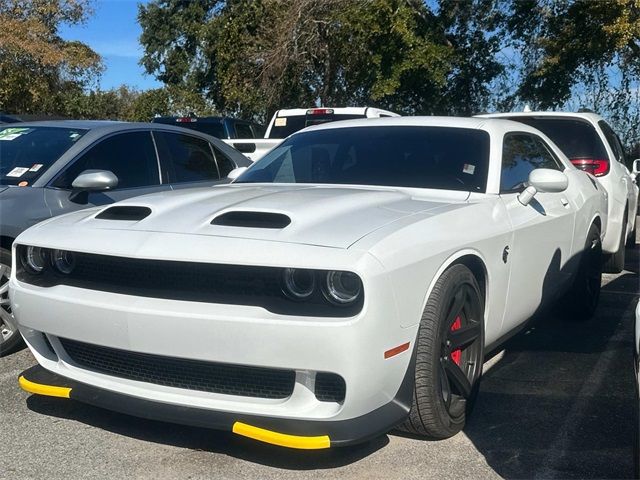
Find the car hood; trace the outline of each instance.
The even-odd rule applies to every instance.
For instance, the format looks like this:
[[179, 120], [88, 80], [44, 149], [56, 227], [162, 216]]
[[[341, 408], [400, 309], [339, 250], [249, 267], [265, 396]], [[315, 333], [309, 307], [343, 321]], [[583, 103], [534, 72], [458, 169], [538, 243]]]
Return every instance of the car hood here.
[[[373, 231], [410, 215], [424, 217], [465, 205], [467, 192], [442, 192], [429, 190], [351, 187], [308, 185], [293, 185], [238, 184], [207, 188], [158, 193], [130, 199], [91, 212], [90, 216], [73, 215], [61, 218], [59, 222], [82, 223], [84, 227], [103, 229], [130, 230], [230, 237], [305, 244], [339, 248], [346, 248]], [[127, 210], [113, 207], [142, 207]]]

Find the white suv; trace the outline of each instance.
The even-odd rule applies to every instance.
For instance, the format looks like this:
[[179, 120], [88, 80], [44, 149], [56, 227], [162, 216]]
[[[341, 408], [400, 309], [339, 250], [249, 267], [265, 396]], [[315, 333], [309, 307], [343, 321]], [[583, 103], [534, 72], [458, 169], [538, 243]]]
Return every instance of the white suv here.
[[601, 116], [588, 112], [571, 113], [567, 112], [527, 112], [525, 113], [507, 113], [480, 115], [485, 118], [504, 118], [521, 122], [534, 127], [549, 137], [567, 156], [575, 166], [596, 176], [607, 192], [609, 198], [607, 230], [602, 246], [604, 252], [608, 254], [605, 271], [615, 273], [623, 271], [625, 262], [625, 244], [635, 245], [635, 227], [638, 204], [638, 188], [634, 176], [625, 165], [625, 156], [623, 147], [617, 135]]

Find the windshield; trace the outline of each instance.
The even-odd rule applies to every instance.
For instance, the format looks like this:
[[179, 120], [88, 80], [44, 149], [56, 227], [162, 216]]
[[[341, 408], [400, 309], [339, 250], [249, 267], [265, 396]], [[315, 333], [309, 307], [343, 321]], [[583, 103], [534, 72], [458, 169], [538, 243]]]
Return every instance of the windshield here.
[[385, 127], [351, 127], [305, 132], [292, 136], [265, 156], [239, 177], [236, 183], [264, 182], [273, 183], [303, 183], [369, 185], [410, 187], [482, 192], [486, 190], [489, 159], [489, 134], [484, 131], [471, 129], [440, 127], [389, 126]]
[[39, 177], [65, 152], [87, 132], [88, 130], [51, 127], [0, 127], [0, 185], [17, 185], [26, 186], [30, 185]]
[[609, 159], [605, 148], [594, 127], [589, 123], [582, 120], [567, 118], [539, 117], [517, 117], [509, 118], [511, 119], [529, 125], [541, 131], [555, 143], [569, 159]]
[[329, 122], [347, 120], [367, 118], [365, 114], [341, 114], [328, 113], [324, 114], [317, 114], [295, 115], [276, 118], [269, 134], [269, 138], [285, 138], [302, 129], [311, 126]]

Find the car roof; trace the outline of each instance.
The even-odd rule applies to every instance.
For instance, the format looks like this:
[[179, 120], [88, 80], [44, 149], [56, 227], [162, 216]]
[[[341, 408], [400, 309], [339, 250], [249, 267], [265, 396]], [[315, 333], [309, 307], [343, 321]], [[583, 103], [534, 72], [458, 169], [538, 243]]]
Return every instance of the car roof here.
[[475, 129], [489, 131], [503, 132], [508, 131], [530, 131], [534, 133], [540, 133], [536, 129], [521, 123], [509, 120], [480, 118], [476, 117], [427, 116], [416, 116], [412, 117], [391, 117], [347, 120], [335, 122], [329, 122], [305, 128], [299, 132], [294, 133], [293, 135], [303, 132], [354, 127], [373, 127], [396, 126], [422, 126], [445, 127]]
[[306, 115], [307, 111], [317, 109], [332, 109], [334, 114], [343, 115], [365, 115], [368, 110], [381, 113], [391, 114], [395, 116], [398, 115], [393, 112], [370, 107], [340, 107], [336, 108], [332, 107], [311, 107], [307, 108], [282, 109], [277, 111], [277, 116], [280, 117], [295, 116]]
[[203, 122], [222, 122], [226, 119], [236, 122], [255, 123], [254, 121], [228, 116], [167, 116], [154, 117], [152, 120], [152, 124], [162, 120], [167, 121], [176, 121], [180, 119], [192, 119]]
[[177, 125], [161, 123], [141, 122], [109, 121], [101, 120], [64, 120], [60, 121], [25, 122], [16, 124], [8, 124], [11, 128], [36, 127], [71, 128], [89, 130], [101, 135], [110, 133], [131, 130], [149, 129], [158, 130], [177, 131], [194, 135], [203, 135], [209, 137], [205, 133], [185, 128]]
[[592, 112], [566, 112], [544, 111], [533, 111], [531, 112], [521, 112], [497, 113], [477, 115], [477, 117], [484, 118], [503, 118], [507, 117], [512, 118], [523, 117], [521, 118], [544, 117], [567, 118], [578, 118], [590, 121], [596, 123], [603, 119], [600, 115]]
[[16, 128], [27, 127], [46, 127], [69, 128], [73, 128], [91, 130], [97, 128], [109, 127], [119, 125], [125, 125], [128, 123], [126, 122], [99, 120], [47, 120], [45, 121], [21, 122], [10, 124], [11, 126]]

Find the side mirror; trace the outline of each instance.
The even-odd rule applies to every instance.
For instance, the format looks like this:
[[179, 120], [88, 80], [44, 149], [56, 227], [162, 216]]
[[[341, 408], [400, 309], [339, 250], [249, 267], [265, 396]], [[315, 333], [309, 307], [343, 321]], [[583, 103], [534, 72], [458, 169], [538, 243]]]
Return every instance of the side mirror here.
[[104, 170], [84, 170], [72, 183], [72, 193], [70, 199], [77, 202], [86, 203], [85, 197], [88, 192], [103, 191], [110, 190], [116, 188], [119, 182], [117, 176], [110, 171]]
[[632, 164], [632, 175], [636, 176], [637, 177], [640, 173], [640, 159], [635, 159]]
[[236, 179], [243, 173], [247, 170], [247, 167], [237, 167], [228, 173], [227, 178], [231, 180], [235, 180]]
[[528, 181], [529, 186], [517, 197], [521, 204], [528, 205], [537, 192], [550, 193], [557, 193], [565, 191], [568, 187], [568, 178], [564, 173], [557, 170], [539, 168], [530, 172]]

